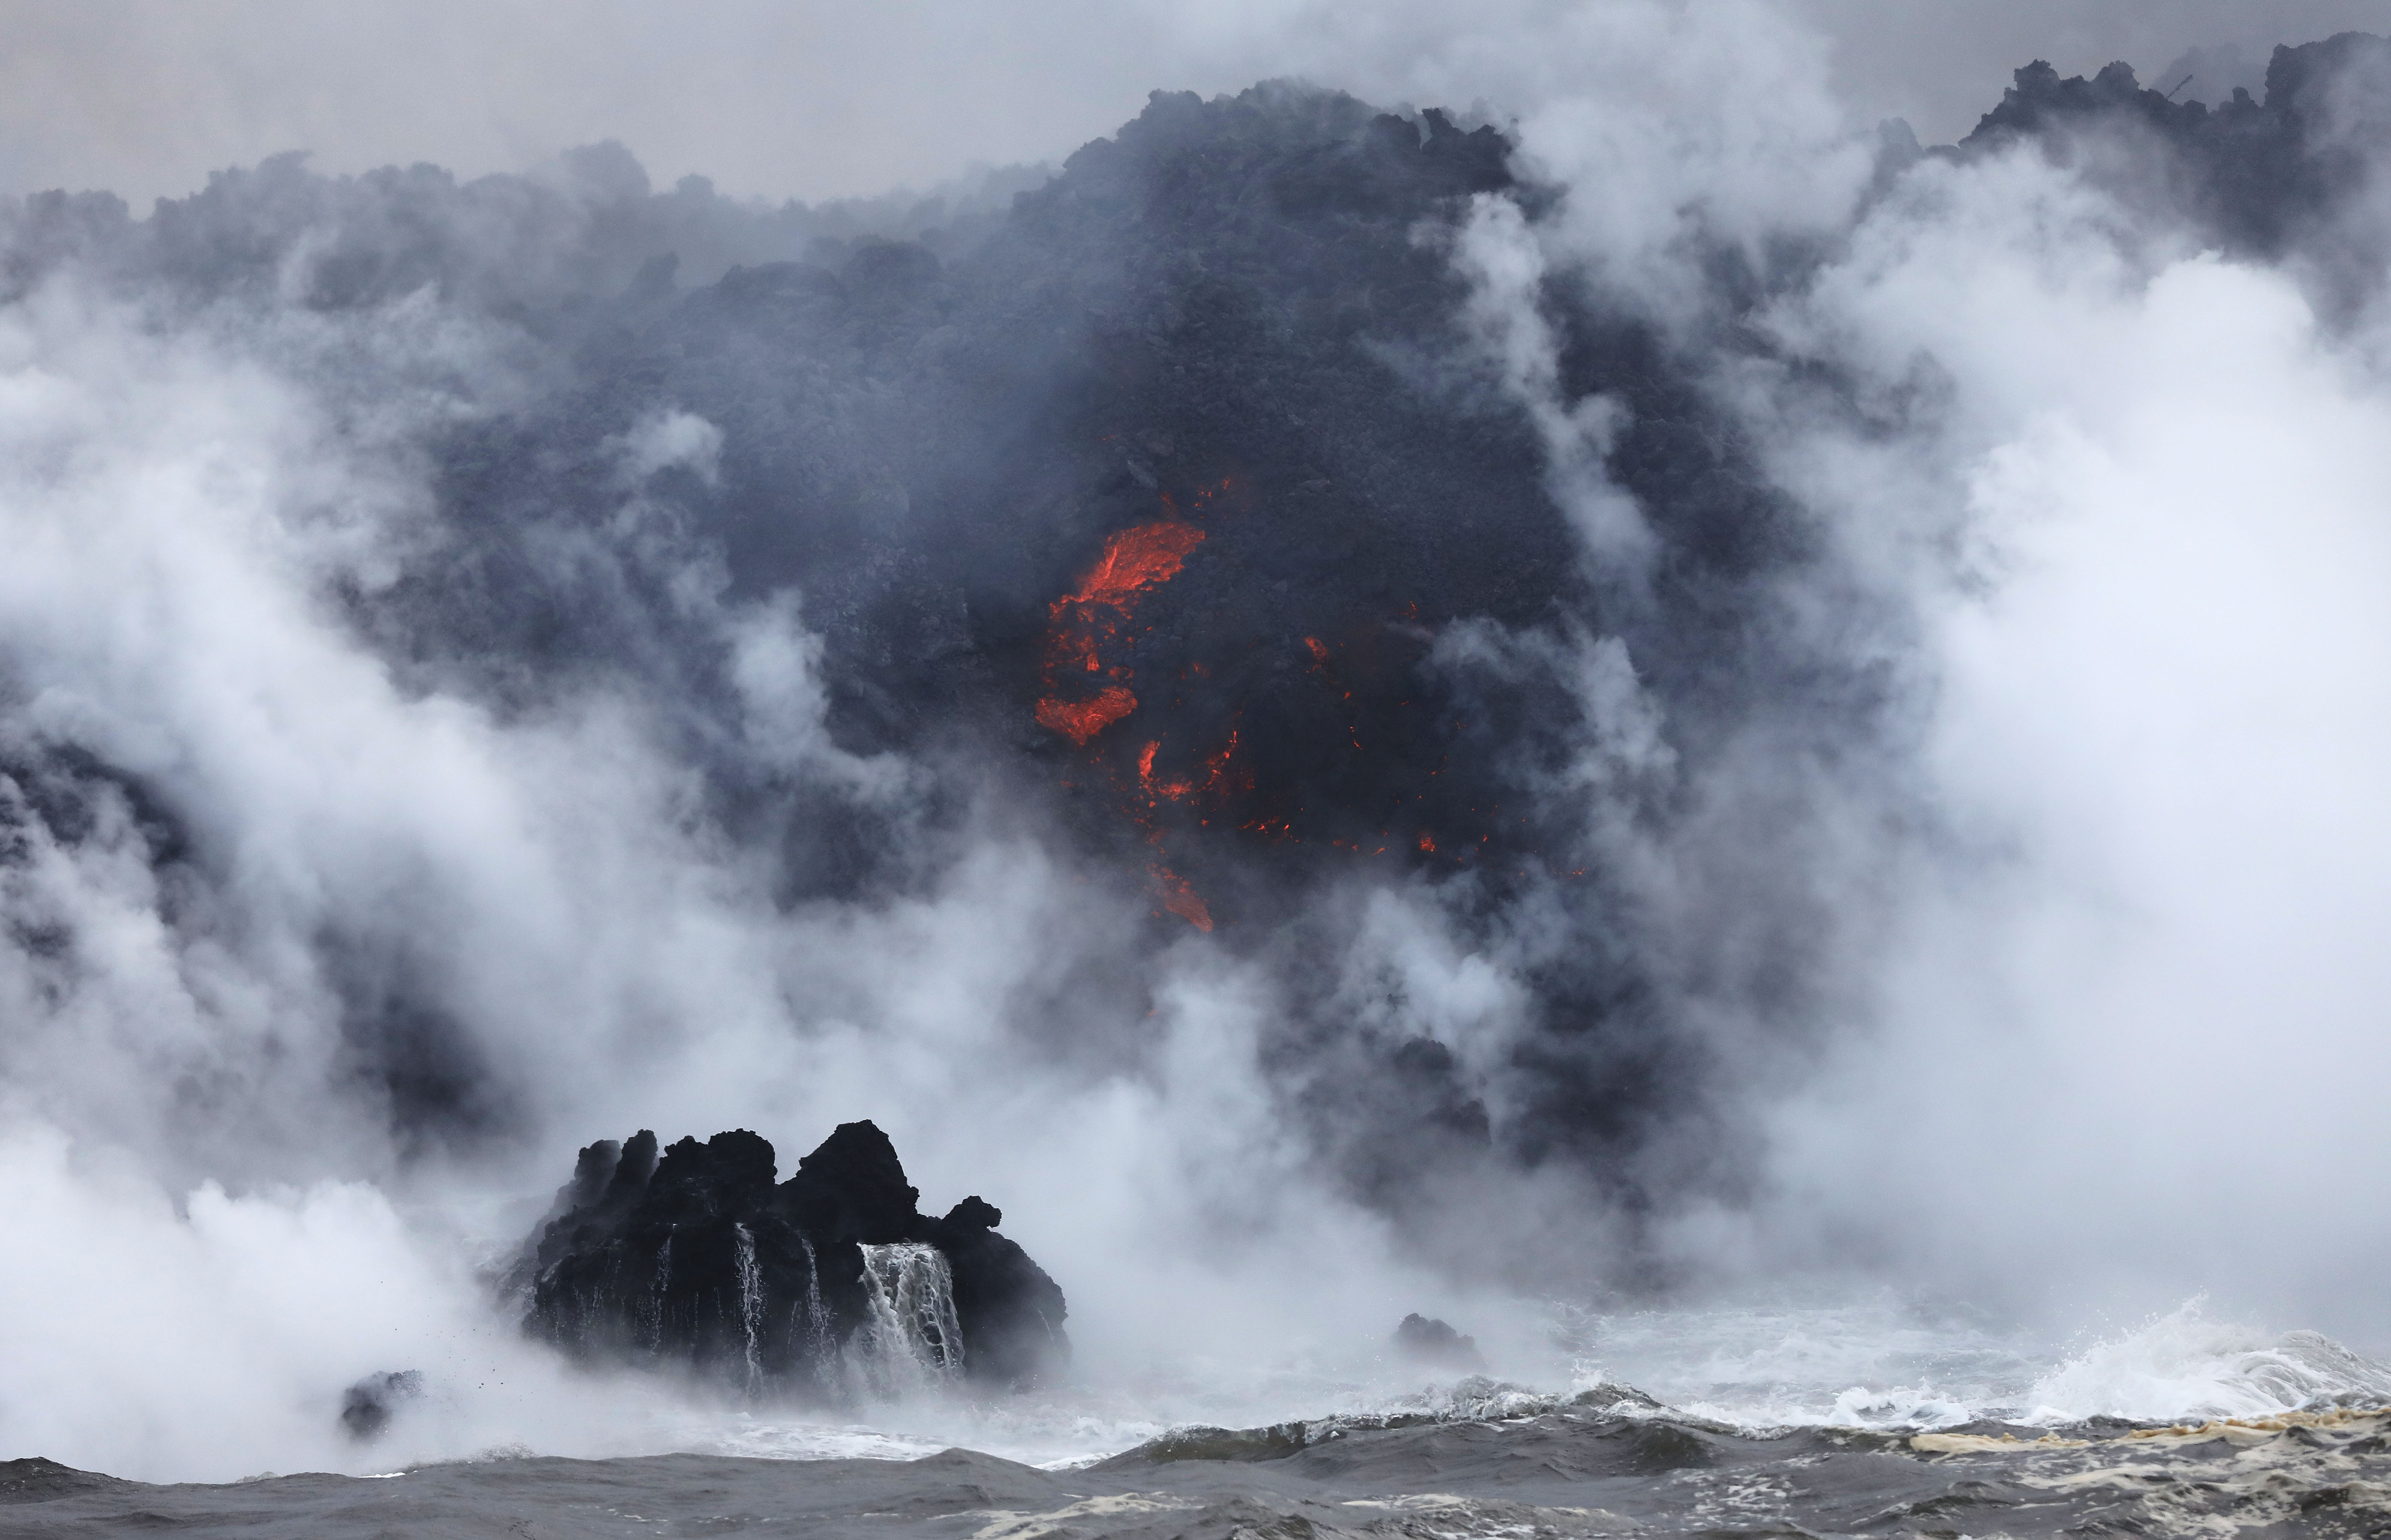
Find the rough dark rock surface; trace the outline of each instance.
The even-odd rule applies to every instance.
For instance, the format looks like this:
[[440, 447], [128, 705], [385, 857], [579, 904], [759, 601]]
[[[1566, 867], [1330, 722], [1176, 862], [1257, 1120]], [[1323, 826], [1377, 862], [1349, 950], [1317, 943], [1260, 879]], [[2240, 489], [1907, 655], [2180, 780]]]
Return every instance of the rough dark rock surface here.
[[1392, 1335], [1391, 1343], [1400, 1354], [1415, 1362], [1428, 1366], [1477, 1371], [1485, 1368], [1484, 1359], [1472, 1337], [1463, 1335], [1443, 1320], [1407, 1314]]
[[[1687, 237], [1714, 332], [1688, 346], [1599, 286], [1556, 271], [1534, 299], [1557, 342], [1555, 402], [1620, 409], [1602, 467], [1651, 530], [1648, 583], [1604, 587], [1553, 494], [1538, 426], [1488, 361], [1454, 244], [1487, 199], [1534, 223], [1558, 205], [1495, 131], [1282, 83], [1208, 101], [1170, 93], [1000, 210], [908, 239], [814, 240], [813, 225], [748, 214], [698, 185], [659, 193], [616, 150], [583, 158], [571, 197], [515, 177], [463, 184], [429, 168], [325, 179], [291, 159], [228, 174], [141, 220], [104, 194], [0, 200], [0, 293], [63, 276], [260, 337], [285, 310], [368, 316], [413, 294], [513, 364], [415, 437], [434, 522], [388, 585], [328, 595], [403, 691], [463, 699], [506, 721], [588, 695], [636, 700], [692, 777], [704, 826], [765, 866], [778, 905], [875, 904], [932, 890], [978, 808], [1013, 806], [1131, 926], [1072, 938], [1002, 1006], [1004, 1030], [1094, 1074], [1140, 1061], [1162, 963], [1201, 913], [1213, 946], [1271, 985], [1255, 1047], [1292, 1137], [1418, 1245], [1458, 1265], [1545, 1266], [1544, 1219], [1433, 1198], [1532, 1168], [1630, 1217], [1748, 1195], [1763, 1149], [1710, 1022], [1731, 1019], [1795, 1053], [1847, 1020], [1841, 958], [1868, 920], [1815, 876], [1854, 794], [1911, 815], [1913, 621], [1842, 570], [1830, 532], [1782, 488], [1715, 386], [1779, 372], [1866, 433], [1906, 432], [1938, 410], [1933, 381], [1874, 405], [1776, 350], [1766, 314], [1839, 248]], [[2262, 92], [2203, 105], [2147, 90], [2122, 66], [2074, 81], [2036, 64], [1960, 148], [1885, 137], [1879, 197], [1932, 199], [1919, 157], [2048, 154], [2121, 193], [2135, 251], [2255, 253], [2353, 315], [2382, 289], [2390, 203], [2365, 184], [2391, 121], [2391, 44], [2353, 33], [2276, 53]], [[379, 1100], [402, 1150], [520, 1139], [542, 1104], [503, 1036], [371, 923], [344, 921], [319, 943], [342, 1006], [342, 1071]], [[168, 892], [232, 883], [200, 802], [159, 776], [26, 736], [0, 743], [0, 866], [99, 838], [123, 808]], [[723, 604], [786, 600], [819, 647], [825, 732], [846, 752], [901, 755], [920, 791], [892, 800], [756, 749], [719, 605], [684, 602], [691, 573], [719, 573]], [[1387, 989], [1351, 986], [1369, 891], [1432, 900], [1457, 952], [1506, 958], [1521, 999], [1515, 1046], [1466, 1064]], [[1041, 726], [1053, 610], [1122, 534], [1165, 521], [1204, 533], [1105, 656], [1135, 706], [1081, 741]], [[1583, 686], [1591, 639], [1617, 640], [1663, 741], [1583, 796], [1578, 768], [1615, 735]], [[718, 454], [631, 475], [625, 444], [667, 411], [718, 430]], [[1710, 792], [1758, 763], [1804, 768], [1765, 810], [1724, 822]], [[1613, 839], [1692, 853], [1674, 869], [1702, 885], [1658, 905]], [[32, 965], [72, 982], [72, 929], [37, 920], [20, 932]], [[732, 1269], [736, 1232], [712, 1226], [713, 1268]], [[762, 1267], [787, 1268], [773, 1235], [750, 1226]]]
[[1018, 1387], [1039, 1382], [1068, 1361], [1064, 1293], [1016, 1243], [995, 1232], [1002, 1212], [973, 1195], [939, 1219], [924, 1216], [888, 1136], [868, 1121], [843, 1124], [780, 1182], [771, 1144], [745, 1129], [679, 1140], [660, 1153], [653, 1132], [588, 1146], [511, 1277], [524, 1298], [526, 1329], [582, 1357], [676, 1366], [756, 1392], [833, 1397], [890, 1387], [889, 1375], [916, 1373]]
[[339, 1420], [350, 1436], [362, 1443], [371, 1441], [386, 1430], [399, 1405], [422, 1395], [423, 1380], [420, 1371], [409, 1370], [370, 1374], [345, 1390]]
[[[2139, 203], [2161, 203], [2232, 254], [2276, 262], [2294, 252], [2327, 298], [2352, 307], [2381, 284], [2383, 222], [2379, 199], [2365, 197], [2391, 128], [2391, 38], [2347, 32], [2318, 42], [2275, 47], [2266, 73], [2263, 101], [2238, 85], [2224, 102], [2182, 101], [2141, 85], [2130, 66], [2113, 61], [2092, 77], [2063, 77], [2039, 59], [2014, 71], [2014, 83], [1958, 149], [1981, 154], [2031, 139]], [[2164, 174], [2154, 175], [2149, 155], [2114, 152], [2121, 133], [2144, 148], [2162, 147]]]

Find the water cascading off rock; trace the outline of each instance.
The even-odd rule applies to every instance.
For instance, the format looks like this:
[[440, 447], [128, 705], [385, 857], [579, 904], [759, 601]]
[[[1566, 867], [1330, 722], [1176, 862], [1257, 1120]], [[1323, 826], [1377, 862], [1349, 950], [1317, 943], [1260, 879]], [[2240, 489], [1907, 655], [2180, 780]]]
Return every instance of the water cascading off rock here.
[[1049, 1379], [1068, 1361], [1064, 1293], [1018, 1245], [995, 1232], [1002, 1212], [973, 1195], [938, 1219], [921, 1215], [891, 1142], [873, 1123], [843, 1123], [782, 1183], [770, 1143], [744, 1129], [679, 1141], [659, 1153], [653, 1132], [589, 1146], [509, 1278], [523, 1302], [525, 1329], [582, 1359], [690, 1368], [752, 1394], [899, 1396], [959, 1380], [1020, 1388]]
[[921, 1241], [861, 1246], [869, 1318], [857, 1341], [865, 1351], [850, 1355], [849, 1366], [865, 1392], [894, 1397], [937, 1386], [964, 1372], [968, 1361], [953, 1301], [952, 1268], [937, 1247]]

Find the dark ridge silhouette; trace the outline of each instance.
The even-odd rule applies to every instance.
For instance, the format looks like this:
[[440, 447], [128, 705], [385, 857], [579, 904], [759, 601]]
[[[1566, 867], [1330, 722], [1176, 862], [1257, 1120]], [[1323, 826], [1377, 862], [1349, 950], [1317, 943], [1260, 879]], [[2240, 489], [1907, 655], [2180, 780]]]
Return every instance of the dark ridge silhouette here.
[[[2072, 160], [2133, 204], [2158, 202], [2232, 254], [2272, 262], [2295, 255], [2337, 311], [2351, 312], [2382, 284], [2383, 218], [2365, 193], [2391, 134], [2391, 39], [2347, 32], [2321, 41], [2275, 47], [2267, 69], [2263, 101], [2240, 85], [2215, 106], [2141, 86], [2130, 66], [2113, 61], [2091, 78], [2061, 76], [2040, 59], [2015, 71], [2014, 83], [1959, 147], [1961, 152], [1984, 152], [2029, 139]], [[2158, 142], [2166, 154], [2156, 173], [2143, 157], [2104, 158], [2089, 143], [2123, 129]]]

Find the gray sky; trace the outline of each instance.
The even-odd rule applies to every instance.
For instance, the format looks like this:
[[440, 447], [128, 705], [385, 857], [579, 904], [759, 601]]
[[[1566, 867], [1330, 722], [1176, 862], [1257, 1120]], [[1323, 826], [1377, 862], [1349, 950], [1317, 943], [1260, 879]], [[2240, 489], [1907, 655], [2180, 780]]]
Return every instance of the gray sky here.
[[[935, 181], [972, 164], [1055, 158], [1135, 114], [1149, 88], [1233, 91], [1265, 76], [1298, 73], [1384, 98], [1468, 92], [1474, 58], [1525, 45], [1560, 6], [1548, 0], [1481, 0], [1467, 6], [1389, 0], [882, 0], [870, 6], [807, 0], [0, 0], [0, 191], [108, 186], [136, 202], [197, 187], [210, 170], [304, 148], [329, 172], [431, 160], [469, 174], [523, 168], [574, 145], [614, 136], [631, 146], [661, 183], [698, 171], [735, 193], [815, 198]], [[1837, 79], [1863, 115], [1906, 114], [1929, 140], [1963, 133], [2020, 62], [2040, 54], [2073, 73], [2121, 56], [2152, 74], [2188, 45], [2234, 42], [2251, 49], [2354, 27], [2391, 32], [2390, 0], [1770, 0], [1829, 34]]]

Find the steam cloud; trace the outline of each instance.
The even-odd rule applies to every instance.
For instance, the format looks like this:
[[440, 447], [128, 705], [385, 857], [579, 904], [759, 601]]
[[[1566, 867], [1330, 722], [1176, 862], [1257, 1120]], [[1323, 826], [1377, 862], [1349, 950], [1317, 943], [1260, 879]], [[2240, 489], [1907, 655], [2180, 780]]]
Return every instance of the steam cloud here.
[[[127, 1474], [235, 1475], [267, 1460], [335, 1464], [339, 1387], [400, 1367], [454, 1387], [434, 1453], [526, 1436], [578, 1451], [646, 1446], [678, 1403], [636, 1386], [588, 1411], [485, 1305], [476, 1277], [592, 1136], [751, 1126], [792, 1149], [865, 1115], [891, 1132], [929, 1206], [1002, 1189], [1013, 1231], [1066, 1287], [1083, 1355], [1124, 1361], [1155, 1338], [1249, 1354], [1462, 1297], [1700, 1287], [1801, 1269], [2044, 1296], [2219, 1290], [2342, 1331], [2379, 1331], [2380, 1184], [2386, 664], [2379, 61], [2359, 51], [2315, 78], [2316, 198], [2261, 228], [2129, 108], [1984, 134], [1955, 156], [1854, 119], [1818, 40], [1773, 12], [1585, 11], [1532, 53], [1423, 48], [1418, 74], [1519, 116], [1384, 115], [1336, 92], [1280, 83], [1212, 102], [1168, 95], [1045, 183], [996, 176], [940, 205], [751, 208], [692, 181], [661, 195], [619, 147], [467, 184], [426, 168], [333, 179], [274, 160], [136, 219], [106, 195], [40, 195], [6, 210], [0, 362], [0, 1216], [29, 1259], [0, 1281], [12, 1332], [0, 1415], [9, 1444]], [[1056, 611], [1115, 534], [1168, 518], [1204, 529], [1098, 663], [1137, 705], [1081, 745], [1040, 726]]]

